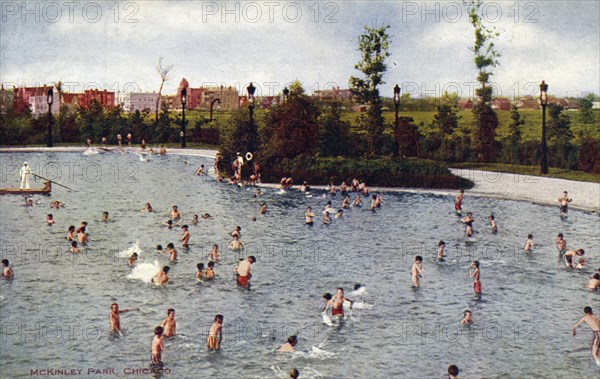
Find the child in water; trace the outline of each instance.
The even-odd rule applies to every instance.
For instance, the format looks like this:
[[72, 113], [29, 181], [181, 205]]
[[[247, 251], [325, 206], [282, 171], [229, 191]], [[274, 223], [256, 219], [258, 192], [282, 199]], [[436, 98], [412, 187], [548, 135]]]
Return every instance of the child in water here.
[[438, 245], [439, 246], [438, 250], [437, 257], [438, 262], [444, 262], [445, 260], [444, 247], [445, 249], [445, 242], [442, 240], [441, 240]]
[[524, 247], [524, 251], [527, 253], [532, 252], [532, 251], [535, 247], [535, 245], [533, 241], [533, 236], [532, 234], [528, 234], [528, 239]]
[[209, 334], [207, 338], [207, 347], [209, 351], [216, 351], [220, 349], [220, 345], [222, 338], [222, 331], [223, 315], [217, 314], [214, 319], [214, 321], [209, 330]]

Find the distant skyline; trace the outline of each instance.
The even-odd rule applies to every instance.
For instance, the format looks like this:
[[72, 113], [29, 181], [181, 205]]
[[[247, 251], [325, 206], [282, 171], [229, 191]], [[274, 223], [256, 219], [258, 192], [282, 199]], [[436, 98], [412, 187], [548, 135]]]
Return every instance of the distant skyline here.
[[[257, 95], [276, 95], [288, 84], [299, 79], [307, 92], [334, 87], [347, 88], [349, 76], [361, 74], [353, 68], [360, 58], [356, 43], [365, 25], [376, 27], [390, 25], [391, 46], [387, 72], [380, 90], [382, 96], [391, 97], [393, 86], [397, 83], [413, 97], [439, 96], [445, 91], [456, 92], [462, 97], [473, 96], [477, 73], [470, 48], [475, 40], [463, 1], [325, 1], [297, 2], [275, 1], [239, 2], [205, 1], [135, 1], [15, 2], [1, 0], [0, 5], [0, 81], [5, 87], [42, 85], [62, 80], [67, 92], [80, 92], [88, 88], [108, 89], [117, 92], [157, 91], [161, 81], [155, 69], [159, 56], [174, 67], [162, 94], [174, 94], [182, 78], [186, 78], [192, 87], [216, 85], [236, 86], [242, 95], [251, 80], [257, 88]], [[501, 56], [491, 79], [496, 85], [495, 95], [508, 97], [528, 95], [537, 96], [539, 83], [546, 79], [551, 96], [579, 96], [588, 92], [600, 93], [600, 1], [485, 1], [484, 25], [495, 28], [501, 35], [494, 41]]]

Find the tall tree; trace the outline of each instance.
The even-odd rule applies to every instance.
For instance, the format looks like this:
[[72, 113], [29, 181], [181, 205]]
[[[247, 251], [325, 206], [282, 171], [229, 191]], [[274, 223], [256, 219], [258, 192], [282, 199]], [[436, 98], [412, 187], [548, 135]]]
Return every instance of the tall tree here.
[[474, 62], [478, 70], [477, 80], [482, 87], [476, 89], [476, 94], [479, 98], [479, 102], [473, 107], [476, 125], [476, 147], [479, 156], [479, 160], [485, 162], [490, 162], [494, 160], [497, 152], [497, 144], [495, 138], [498, 125], [498, 119], [496, 113], [491, 107], [490, 103], [492, 99], [492, 88], [489, 84], [490, 76], [494, 74], [490, 70], [499, 64], [498, 58], [501, 56], [496, 50], [492, 41], [499, 34], [492, 29], [488, 29], [482, 24], [479, 12], [482, 4], [481, 0], [471, 0], [469, 7], [469, 14], [470, 22], [475, 30], [475, 42], [471, 49], [475, 55]]
[[561, 112], [565, 109], [560, 105], [551, 103], [548, 107], [549, 119], [547, 132], [550, 151], [548, 155], [550, 158], [550, 165], [570, 169], [574, 168], [576, 158], [575, 149], [572, 143], [574, 136], [570, 127], [570, 118]]
[[512, 164], [520, 164], [521, 160], [521, 126], [525, 124], [525, 121], [521, 117], [517, 107], [513, 104], [511, 107], [511, 118], [512, 122], [509, 126], [509, 134], [508, 138], [509, 148], [509, 162]]
[[346, 156], [350, 155], [350, 125], [341, 119], [341, 104], [338, 102], [334, 102], [325, 110], [322, 116], [319, 120], [320, 127], [319, 140], [319, 149], [322, 156]]
[[383, 145], [384, 123], [382, 112], [382, 100], [378, 88], [382, 84], [384, 84], [383, 75], [387, 70], [387, 66], [385, 60], [389, 55], [389, 48], [390, 38], [387, 32], [388, 26], [377, 28], [372, 28], [365, 26], [363, 34], [359, 37], [358, 48], [362, 56], [361, 61], [355, 65], [355, 69], [363, 73], [363, 78], [351, 76], [349, 80], [350, 88], [353, 95], [359, 103], [368, 105], [366, 115], [361, 115], [360, 120], [360, 124], [369, 134], [369, 144], [371, 153], [380, 152]]
[[592, 110], [593, 106], [593, 102], [594, 96], [593, 94], [589, 94], [580, 100], [580, 121], [585, 124], [590, 124], [594, 122], [594, 115]]
[[438, 113], [434, 115], [434, 124], [440, 129], [444, 136], [444, 159], [447, 160], [448, 158], [448, 150], [449, 138], [450, 136], [458, 126], [458, 122], [459, 116], [455, 113], [454, 107], [447, 105], [442, 105], [437, 108]]
[[160, 77], [161, 82], [159, 88], [155, 106], [155, 123], [158, 124], [159, 112], [159, 107], [161, 96], [162, 91], [164, 83], [170, 79], [169, 72], [173, 69], [174, 65], [172, 64], [164, 66], [163, 57], [159, 57], [158, 62], [156, 66], [156, 69]]

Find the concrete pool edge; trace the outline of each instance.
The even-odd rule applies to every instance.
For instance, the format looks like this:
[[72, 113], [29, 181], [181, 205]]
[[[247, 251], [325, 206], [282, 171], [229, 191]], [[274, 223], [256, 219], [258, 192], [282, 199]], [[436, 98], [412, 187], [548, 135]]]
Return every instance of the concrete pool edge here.
[[[471, 189], [466, 191], [467, 196], [485, 197], [509, 200], [526, 201], [541, 205], [558, 206], [558, 197], [566, 190], [574, 200], [570, 207], [575, 209], [600, 213], [600, 184], [552, 178], [467, 169], [449, 169], [453, 174], [473, 181], [476, 185]], [[86, 151], [88, 147], [82, 146], [80, 147], [16, 147], [0, 148], [0, 153], [49, 152], [57, 152], [82, 153]], [[441, 190], [417, 188], [406, 188], [372, 187], [370, 192], [409, 193], [429, 193], [437, 195], [455, 195], [457, 190]], [[213, 159], [217, 150], [207, 149], [187, 149], [169, 148], [168, 154], [195, 156]], [[274, 188], [277, 184], [268, 184], [264, 183], [260, 186]], [[327, 186], [311, 186], [316, 189], [325, 189]], [[111, 147], [110, 150], [117, 150], [117, 147]], [[128, 150], [137, 149], [137, 147], [133, 147]]]

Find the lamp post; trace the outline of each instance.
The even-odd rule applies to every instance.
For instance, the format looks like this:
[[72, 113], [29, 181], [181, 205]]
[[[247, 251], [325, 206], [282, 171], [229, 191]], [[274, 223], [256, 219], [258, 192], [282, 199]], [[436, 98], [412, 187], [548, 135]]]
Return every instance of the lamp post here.
[[221, 104], [221, 100], [219, 98], [215, 98], [217, 99], [212, 100], [210, 106], [210, 121], [212, 124], [213, 118], [213, 110], [214, 104], [218, 102], [220, 104]]
[[286, 85], [286, 88], [285, 86], [282, 92], [283, 94], [283, 101], [285, 102], [289, 94], [289, 90]]
[[546, 109], [548, 102], [548, 86], [543, 79], [540, 85], [540, 103], [542, 107], [542, 134], [541, 149], [541, 153], [540, 174], [548, 174], [547, 148], [546, 141]]
[[254, 151], [254, 133], [253, 116], [254, 106], [255, 108], [254, 100], [255, 102], [254, 94], [256, 89], [251, 82], [247, 88], [248, 96], [248, 102], [249, 114], [250, 118], [249, 123], [250, 136], [249, 141], [249, 151], [253, 153]]
[[52, 110], [51, 108], [53, 103], [53, 90], [54, 89], [50, 88], [47, 93], [48, 115], [48, 125], [47, 142], [47, 146], [52, 148], [53, 144], [52, 129], [53, 125]]
[[395, 157], [399, 155], [399, 129], [398, 131], [399, 125], [398, 126], [399, 118], [399, 113], [400, 97], [401, 89], [397, 83], [393, 90], [394, 95], [393, 96], [393, 100], [395, 107], [395, 121], [394, 136], [395, 140], [394, 153]]
[[184, 148], [186, 147], [185, 130], [185, 109], [187, 98], [187, 89], [183, 88], [181, 91], [182, 114], [182, 122], [180, 135], [181, 139], [181, 147]]

